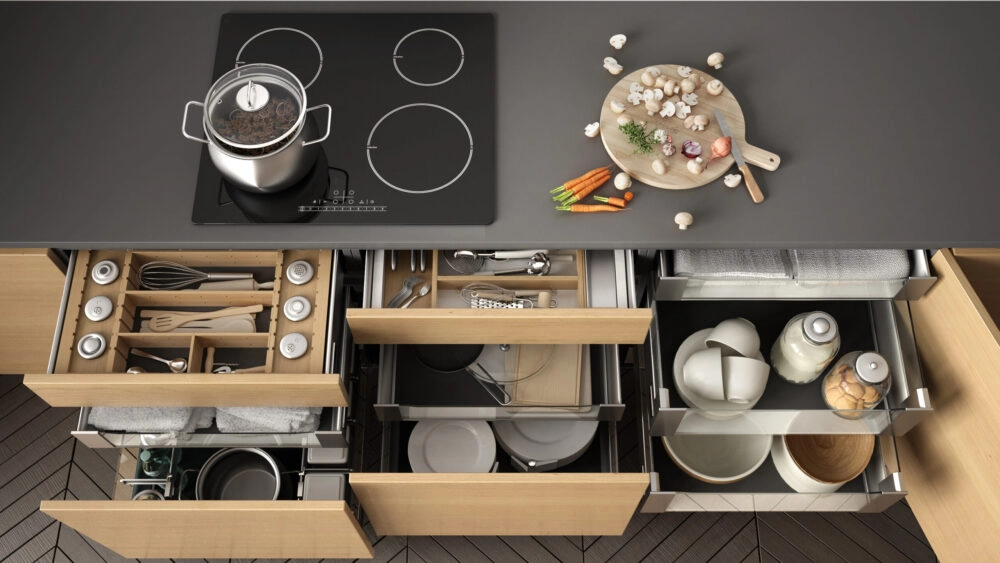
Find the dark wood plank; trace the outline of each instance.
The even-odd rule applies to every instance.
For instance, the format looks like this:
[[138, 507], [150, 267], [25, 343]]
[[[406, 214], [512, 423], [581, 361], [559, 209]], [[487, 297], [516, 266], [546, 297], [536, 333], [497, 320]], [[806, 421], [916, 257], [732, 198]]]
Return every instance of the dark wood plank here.
[[612, 561], [626, 562], [649, 558], [654, 560], [675, 561], [707, 531], [711, 529], [721, 517], [721, 513], [700, 512], [691, 514], [682, 520], [662, 518], [668, 514], [661, 515], [648, 526], [627, 546], [613, 557]]
[[407, 563], [410, 552], [408, 549], [402, 549], [396, 556], [391, 559], [389, 563]]
[[797, 537], [787, 538], [777, 531], [769, 523], [774, 519], [764, 519], [765, 514], [758, 514], [758, 534], [761, 549], [765, 550], [780, 561], [844, 561], [840, 556], [809, 533], [802, 533]]
[[906, 557], [895, 547], [884, 540], [850, 513], [823, 513], [822, 517], [839, 529], [851, 540], [870, 554], [879, 561], [901, 561]]
[[[52, 552], [55, 543], [59, 525], [51, 519], [49, 524], [28, 540], [18, 544], [8, 544], [0, 538], [0, 560], [13, 563], [20, 562], [33, 562]], [[6, 553], [9, 545], [13, 549], [10, 553]]]
[[[764, 540], [765, 535], [769, 538], [772, 533], [776, 533], [792, 544], [800, 551], [814, 560], [832, 560], [845, 561], [849, 559], [838, 549], [845, 542], [852, 543], [850, 539], [839, 535], [825, 538], [804, 526], [788, 513], [776, 512], [760, 513], [757, 518], [760, 525], [767, 526], [767, 530], [761, 532], [761, 545], [766, 547], [770, 544]], [[780, 557], [781, 553], [773, 549], [768, 550], [773, 554]], [[851, 554], [855, 557], [863, 558], [868, 554]]]
[[533, 538], [529, 536], [503, 536], [499, 538], [524, 559], [532, 563], [559, 563], [559, 560]]
[[[23, 496], [39, 483], [50, 477], [53, 473], [62, 468], [68, 466], [74, 445], [72, 438], [67, 438], [64, 442], [49, 452], [36, 462], [17, 475], [3, 476], [8, 480], [0, 488], [0, 515], [9, 506], [19, 498]], [[0, 522], [4, 521], [0, 516]]]
[[57, 546], [54, 550], [54, 557], [51, 563], [73, 563], [73, 561], [62, 551]]
[[397, 536], [383, 536], [373, 545], [374, 549], [374, 557], [372, 561], [377, 562], [386, 562], [390, 561], [394, 558], [402, 551], [406, 551], [406, 542], [405, 538]]
[[408, 548], [404, 553], [406, 554], [406, 563], [435, 563], [433, 562], [428, 562], [415, 552]]
[[586, 548], [584, 553], [586, 562], [603, 563], [608, 560], [632, 539], [646, 526], [656, 518], [660, 517], [660, 514], [635, 513], [621, 536], [583, 537], [583, 543]]
[[[71, 467], [67, 486], [67, 490], [80, 500], [109, 500], [110, 496], [106, 491], [94, 483], [89, 476], [74, 463]], [[110, 480], [112, 476], [108, 475], [106, 477]]]
[[582, 548], [581, 536], [570, 537], [560, 536], [535, 536], [534, 539], [557, 558], [565, 563], [582, 562], [584, 559]]
[[929, 547], [931, 547], [929, 542], [920, 525], [908, 504], [905, 500], [896, 503], [887, 508], [883, 513], [912, 534], [917, 539]]
[[869, 561], [873, 563], [877, 561], [874, 557], [821, 515], [821, 513], [807, 512], [795, 512], [793, 513], [785, 513], [787, 517], [793, 520], [816, 537], [820, 538], [826, 545], [835, 546], [838, 554], [853, 563]]
[[888, 516], [881, 513], [864, 514], [854, 514], [855, 518], [870, 528], [876, 535], [894, 546], [907, 557], [918, 562], [933, 561], [937, 559], [932, 549], [926, 544], [922, 542]]
[[461, 536], [434, 536], [433, 539], [438, 543], [454, 558], [463, 563], [468, 562], [488, 563], [492, 560], [465, 537]]
[[105, 497], [109, 499], [113, 497], [115, 485], [116, 469], [107, 465], [101, 457], [95, 454], [93, 450], [79, 443], [73, 453], [74, 474], [82, 473], [97, 487], [103, 492]]
[[[10, 445], [17, 442], [20, 447], [11, 447], [9, 453], [0, 455], [0, 476], [15, 476], [41, 459], [50, 451], [65, 442], [70, 433], [76, 426], [76, 417], [71, 414], [67, 416], [55, 416], [55, 420], [49, 419], [40, 420], [39, 423], [24, 428], [15, 435], [10, 437], [4, 444]], [[59, 414], [65, 412], [61, 408]]]
[[10, 391], [19, 387], [22, 387], [23, 376], [19, 374], [0, 374], [0, 400], [2, 400], [3, 396]]
[[76, 563], [104, 563], [105, 559], [101, 556], [95, 548], [93, 543], [88, 541], [80, 534], [71, 528], [61, 524], [58, 543], [57, 547], [65, 553]]
[[[677, 558], [677, 562], [703, 562], [708, 560], [730, 543], [752, 522], [754, 515], [749, 513], [730, 512], [732, 513], [722, 513], [716, 523], [699, 538]], [[649, 555], [654, 555], [659, 552], [655, 550]]]
[[[760, 563], [782, 563], [780, 559], [777, 558], [762, 547], [758, 549], [758, 554]], [[795, 561], [801, 561], [800, 559]]]
[[478, 549], [494, 562], [515, 562], [526, 561], [518, 553], [496, 536], [468, 536], [467, 539]]
[[412, 552], [418, 554], [423, 560], [438, 562], [456, 562], [460, 561], [454, 556], [432, 537], [428, 536], [411, 536], [406, 539], [407, 548]]
[[135, 563], [136, 560], [123, 557], [96, 541], [65, 526], [62, 526], [59, 541], [59, 547], [69, 554], [76, 554], [64, 546], [64, 535], [71, 546], [77, 549], [81, 549], [79, 541], [85, 543], [100, 559], [109, 563]]
[[36, 396], [32, 395], [27, 400], [8, 411], [4, 411], [5, 415], [2, 421], [0, 421], [0, 443], [2, 443], [27, 425], [36, 424], [45, 424], [50, 418], [50, 413], [45, 412], [51, 409], [44, 401]]
[[48, 500], [62, 495], [66, 482], [68, 471], [68, 465], [56, 471], [40, 482], [0, 513], [0, 544], [12, 546], [20, 545], [44, 529], [52, 519], [38, 511], [39, 503], [43, 500]]
[[756, 552], [759, 545], [758, 541], [757, 528], [755, 517], [752, 514], [750, 521], [735, 535], [731, 538], [728, 543], [711, 556], [709, 561], [717, 563], [726, 563], [745, 560], [747, 556], [752, 556], [752, 560], [757, 561], [759, 557]]
[[0, 427], [5, 427], [9, 425], [6, 419], [13, 414], [16, 409], [32, 398], [37, 396], [32, 391], [23, 385], [19, 385], [2, 396], [0, 396]]

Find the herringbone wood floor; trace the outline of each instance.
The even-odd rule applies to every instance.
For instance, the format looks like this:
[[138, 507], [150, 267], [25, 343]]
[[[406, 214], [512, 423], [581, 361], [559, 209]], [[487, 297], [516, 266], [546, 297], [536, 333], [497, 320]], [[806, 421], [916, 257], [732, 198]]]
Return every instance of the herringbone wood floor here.
[[[622, 537], [373, 537], [377, 561], [412, 562], [501, 562], [706, 561], [732, 562], [753, 561], [931, 561], [936, 560], [909, 508], [900, 502], [882, 514], [760, 513], [698, 513], [636, 514]], [[78, 409], [50, 408], [20, 383], [20, 376], [0, 376], [0, 561], [15, 563], [51, 562], [96, 563], [124, 561], [120, 557], [37, 511], [39, 501], [46, 499], [107, 499], [112, 495], [118, 455], [117, 450], [91, 450], [69, 436], [76, 423]], [[619, 429], [625, 458], [634, 452], [636, 431], [626, 420]], [[376, 440], [373, 435], [361, 439]]]

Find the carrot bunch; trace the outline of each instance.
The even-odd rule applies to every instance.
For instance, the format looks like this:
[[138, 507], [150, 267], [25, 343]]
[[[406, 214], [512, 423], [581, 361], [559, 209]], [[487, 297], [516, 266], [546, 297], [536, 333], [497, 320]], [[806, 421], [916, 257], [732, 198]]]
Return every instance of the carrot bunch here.
[[626, 192], [622, 198], [594, 196], [595, 200], [602, 203], [596, 204], [584, 204], [580, 202], [611, 179], [612, 165], [596, 168], [549, 191], [553, 194], [553, 200], [558, 203], [556, 210], [587, 213], [596, 212], [615, 212], [623, 210], [627, 202], [632, 200], [633, 196], [632, 192]]

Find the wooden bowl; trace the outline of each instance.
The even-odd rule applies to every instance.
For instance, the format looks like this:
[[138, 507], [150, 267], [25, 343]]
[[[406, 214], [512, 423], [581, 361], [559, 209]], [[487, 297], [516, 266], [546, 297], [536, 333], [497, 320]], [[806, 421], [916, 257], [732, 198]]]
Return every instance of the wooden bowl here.
[[860, 475], [868, 465], [874, 452], [875, 436], [870, 434], [839, 435], [786, 435], [775, 440], [772, 456], [781, 475], [789, 485], [800, 492], [831, 492]]

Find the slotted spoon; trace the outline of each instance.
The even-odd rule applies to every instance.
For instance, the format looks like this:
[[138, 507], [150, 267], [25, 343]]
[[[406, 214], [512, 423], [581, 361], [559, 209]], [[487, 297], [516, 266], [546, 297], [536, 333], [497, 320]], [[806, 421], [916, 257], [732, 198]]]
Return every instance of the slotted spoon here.
[[259, 313], [264, 309], [262, 304], [240, 307], [231, 307], [220, 309], [214, 311], [192, 312], [175, 312], [160, 314], [150, 319], [148, 326], [153, 332], [165, 332], [173, 330], [187, 323], [198, 320], [207, 320], [234, 315], [253, 313]]

